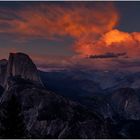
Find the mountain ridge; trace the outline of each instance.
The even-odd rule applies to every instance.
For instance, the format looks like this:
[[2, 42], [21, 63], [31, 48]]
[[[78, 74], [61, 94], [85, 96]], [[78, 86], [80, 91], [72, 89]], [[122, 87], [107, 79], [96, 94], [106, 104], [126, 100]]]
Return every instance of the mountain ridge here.
[[[38, 81], [38, 72], [36, 67], [28, 56], [20, 53], [10, 54], [9, 59], [7, 66], [6, 81], [6, 87], [1, 96], [0, 101], [0, 120], [3, 120], [5, 118], [3, 114], [5, 113], [10, 100], [12, 100], [12, 95], [17, 99], [21, 106], [21, 112], [24, 116], [23, 120], [25, 124], [26, 129], [29, 133], [31, 135], [26, 138], [108, 138], [110, 137], [108, 132], [107, 125], [103, 117], [95, 112], [89, 110], [84, 106], [80, 104], [70, 100], [51, 91], [50, 91], [42, 85], [42, 82]], [[0, 129], [4, 128], [2, 121], [0, 121]], [[27, 72], [25, 72], [25, 68], [28, 68]], [[34, 74], [30, 73], [35, 71]], [[33, 74], [33, 76], [29, 75]], [[2, 138], [1, 134], [0, 138]]]

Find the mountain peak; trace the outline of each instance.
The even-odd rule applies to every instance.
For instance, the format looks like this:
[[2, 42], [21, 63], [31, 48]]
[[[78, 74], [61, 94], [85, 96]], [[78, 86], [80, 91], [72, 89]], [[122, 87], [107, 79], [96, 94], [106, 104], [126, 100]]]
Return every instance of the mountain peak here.
[[16, 52], [18, 53], [10, 53], [9, 56], [7, 67], [7, 69], [5, 81], [5, 85], [6, 85], [8, 77], [13, 76], [21, 76], [21, 78], [29, 80], [42, 84], [40, 78], [38, 74], [38, 70], [37, 70], [36, 66], [28, 55], [20, 52]]

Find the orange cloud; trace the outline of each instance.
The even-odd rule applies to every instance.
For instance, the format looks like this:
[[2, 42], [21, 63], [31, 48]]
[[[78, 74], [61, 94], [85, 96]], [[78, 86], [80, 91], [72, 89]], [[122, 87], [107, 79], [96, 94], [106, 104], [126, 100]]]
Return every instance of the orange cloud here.
[[133, 41], [133, 36], [132, 38], [131, 34], [124, 32], [122, 32], [116, 29], [112, 30], [106, 33], [103, 37], [103, 39], [107, 46], [108, 46], [114, 43], [120, 43], [125, 41], [126, 42]]
[[38, 38], [57, 39], [58, 36], [71, 36], [74, 40], [73, 48], [75, 52], [84, 56], [87, 55], [97, 55], [104, 54], [109, 52], [114, 53], [127, 53], [128, 56], [137, 57], [139, 56], [140, 48], [140, 32], [129, 33], [117, 30], [115, 28], [119, 21], [119, 14], [117, 10], [111, 2], [91, 2], [91, 5], [83, 2], [79, 3], [73, 2], [65, 2], [64, 4], [52, 3], [45, 3], [37, 5], [30, 5], [17, 10], [10, 10], [0, 9], [0, 33], [7, 33], [13, 34], [26, 39], [31, 38]]
[[135, 32], [133, 33], [132, 34], [132, 35], [135, 41], [136, 40], [138, 42], [140, 42], [140, 33], [139, 32]]
[[[38, 5], [36, 5], [28, 6], [16, 11], [8, 10], [3, 10], [3, 8], [0, 12], [1, 12], [5, 18], [0, 19], [0, 25], [6, 24], [8, 28], [4, 28], [0, 26], [0, 32], [3, 33], [13, 33], [21, 36], [27, 38], [32, 37], [54, 38], [57, 36], [70, 36], [74, 38], [76, 40], [87, 40], [92, 37], [93, 39], [94, 40], [104, 33], [110, 31], [118, 22], [119, 17], [118, 14], [117, 10], [115, 8], [112, 3], [108, 2], [102, 3], [104, 2], [92, 2], [91, 5], [86, 5], [86, 3], [85, 2], [81, 3], [65, 2], [67, 3], [60, 5], [62, 4], [45, 3]], [[11, 14], [11, 16], [10, 20], [6, 18], [10, 16]]]
[[100, 55], [108, 53], [126, 53], [128, 57], [139, 58], [140, 54], [140, 33], [138, 32], [131, 33], [125, 32], [120, 31], [116, 29], [112, 29], [112, 30], [104, 34], [94, 43], [93, 44], [91, 39], [91, 42], [80, 44], [82, 46], [79, 46], [78, 51], [82, 51], [80, 53], [85, 55]]

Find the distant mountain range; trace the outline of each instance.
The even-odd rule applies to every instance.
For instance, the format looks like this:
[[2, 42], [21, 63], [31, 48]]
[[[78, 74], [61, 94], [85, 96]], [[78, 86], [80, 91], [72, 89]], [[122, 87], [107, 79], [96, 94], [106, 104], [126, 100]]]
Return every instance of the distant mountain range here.
[[112, 120], [112, 124], [116, 124], [113, 126], [113, 130], [115, 130], [115, 136], [117, 132], [117, 138], [140, 138], [139, 134], [133, 134], [135, 135], [130, 134], [130, 127], [132, 126], [136, 128], [137, 128], [136, 133], [140, 129], [138, 128], [140, 117], [140, 109], [139, 111], [140, 105], [140, 72], [133, 72], [111, 71], [102, 71], [82, 69], [67, 69], [63, 70], [54, 70], [46, 72], [44, 72], [40, 71], [40, 75], [42, 80], [47, 87], [49, 89], [59, 94], [69, 98], [84, 105], [89, 109], [100, 114], [106, 119], [108, 119], [108, 118]]
[[[72, 80], [76, 81], [80, 80], [79, 81], [85, 80], [83, 81], [91, 81], [89, 82], [93, 84], [92, 85], [96, 84], [100, 90], [114, 90], [120, 88], [128, 87], [135, 88], [140, 88], [139, 81], [140, 83], [140, 72], [130, 72], [106, 71], [101, 71], [93, 70], [75, 69], [68, 69], [64, 70], [59, 70], [55, 71], [44, 72], [44, 77], [45, 75], [48, 80], [55, 80], [53, 81], [54, 83], [56, 78], [56, 81], [58, 76], [59, 80], [63, 80], [63, 82], [66, 78], [66, 81], [72, 81]], [[86, 90], [89, 90], [90, 86], [89, 88], [86, 88]], [[45, 74], [46, 72], [46, 76]], [[86, 85], [88, 85], [87, 83]]]

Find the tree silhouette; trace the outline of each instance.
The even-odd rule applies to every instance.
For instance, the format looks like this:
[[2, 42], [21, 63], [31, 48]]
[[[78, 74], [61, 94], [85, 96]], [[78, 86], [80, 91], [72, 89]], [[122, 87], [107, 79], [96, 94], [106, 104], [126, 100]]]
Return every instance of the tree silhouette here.
[[23, 116], [21, 112], [21, 106], [17, 99], [13, 94], [11, 98], [8, 102], [7, 105], [4, 109], [4, 117], [1, 122], [3, 129], [1, 131], [2, 138], [25, 138], [27, 137], [26, 132], [27, 134], [25, 124], [24, 125], [24, 120]]

